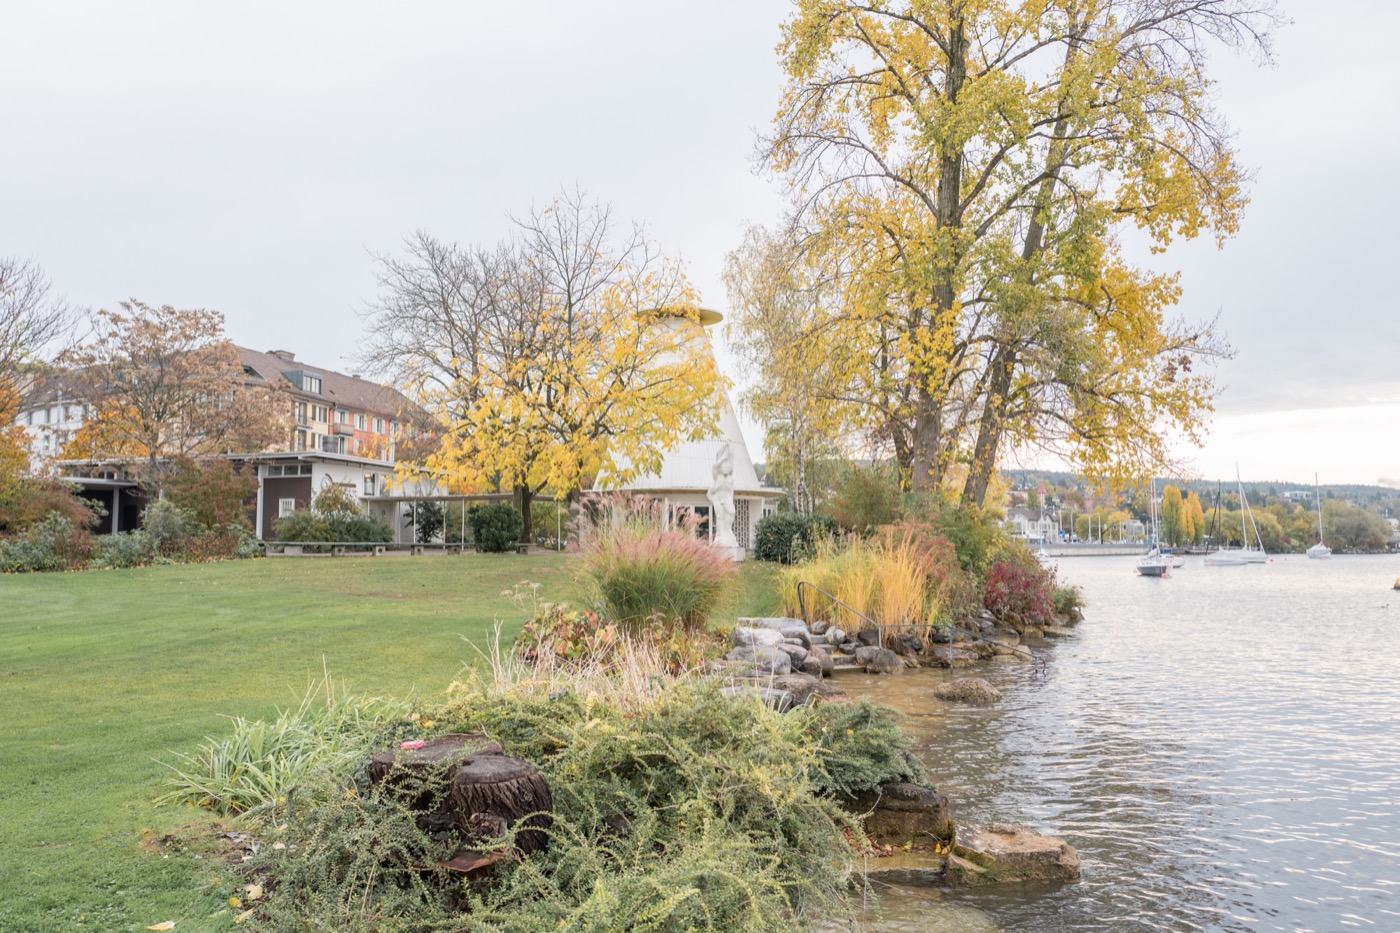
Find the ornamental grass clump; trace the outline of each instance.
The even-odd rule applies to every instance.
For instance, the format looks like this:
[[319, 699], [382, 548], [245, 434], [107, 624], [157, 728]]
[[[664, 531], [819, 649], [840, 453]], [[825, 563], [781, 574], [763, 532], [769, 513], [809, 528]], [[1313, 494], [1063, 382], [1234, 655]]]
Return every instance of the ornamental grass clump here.
[[580, 574], [602, 608], [602, 614], [632, 635], [649, 628], [696, 630], [703, 628], [711, 611], [738, 573], [734, 563], [726, 554], [695, 535], [693, 523], [681, 522], [679, 527], [663, 527], [664, 517], [657, 506], [635, 501], [614, 505], [606, 520], [595, 525], [584, 546]]

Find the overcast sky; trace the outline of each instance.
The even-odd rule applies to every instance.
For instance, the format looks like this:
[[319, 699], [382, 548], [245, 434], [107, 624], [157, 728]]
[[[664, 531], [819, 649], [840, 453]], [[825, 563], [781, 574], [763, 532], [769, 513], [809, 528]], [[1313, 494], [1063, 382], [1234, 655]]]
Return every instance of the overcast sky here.
[[[774, 51], [787, 0], [485, 3], [90, 3], [0, 1], [0, 74], [4, 135], [0, 148], [0, 253], [36, 259], [71, 302], [108, 308], [125, 298], [223, 311], [233, 340], [258, 349], [286, 348], [312, 364], [349, 370], [364, 330], [356, 311], [375, 293], [371, 253], [391, 251], [415, 228], [461, 243], [493, 243], [507, 232], [508, 218], [575, 184], [610, 204], [619, 216], [645, 222], [663, 246], [684, 258], [708, 305], [723, 310], [722, 262], [747, 223], [771, 223], [783, 209], [779, 186], [753, 169], [754, 138], [775, 110], [781, 80]], [[1183, 312], [1196, 318], [1218, 313], [1238, 356], [1220, 370], [1225, 388], [1210, 441], [1192, 457], [1201, 477], [1232, 476], [1236, 460], [1247, 478], [1369, 482], [1400, 477], [1400, 316], [1392, 278], [1393, 226], [1400, 204], [1394, 173], [1400, 131], [1391, 63], [1400, 5], [1383, 0], [1283, 0], [1292, 24], [1278, 34], [1276, 68], [1219, 57], [1220, 105], [1236, 129], [1243, 160], [1258, 172], [1242, 232], [1220, 252], [1202, 242], [1168, 253], [1164, 262], [1183, 271]]]

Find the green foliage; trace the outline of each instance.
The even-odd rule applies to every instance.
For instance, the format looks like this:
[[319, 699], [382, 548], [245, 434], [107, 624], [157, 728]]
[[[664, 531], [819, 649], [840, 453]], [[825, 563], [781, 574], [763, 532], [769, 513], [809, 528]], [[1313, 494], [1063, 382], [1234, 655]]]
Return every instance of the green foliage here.
[[900, 496], [897, 475], [892, 465], [876, 465], [868, 467], [851, 464], [843, 470], [834, 493], [826, 503], [826, 510], [842, 529], [863, 535], [871, 533], [878, 527], [889, 524], [898, 517], [900, 510]]
[[925, 522], [951, 542], [962, 568], [980, 578], [986, 575], [995, 561], [1007, 553], [1025, 549], [1010, 540], [1002, 526], [999, 517], [993, 510], [980, 508], [964, 502], [951, 502], [936, 494], [912, 497], [906, 501], [904, 511], [907, 519]]
[[[597, 696], [595, 681], [534, 681], [503, 688], [474, 685], [436, 714], [442, 729], [485, 732], [504, 745], [507, 753], [536, 764], [548, 780], [556, 806], [547, 849], [497, 869], [494, 885], [471, 885], [424, 868], [451, 848], [427, 834], [397, 799], [356, 779], [351, 768], [329, 774], [306, 793], [291, 795], [282, 848], [263, 847], [254, 866], [270, 878], [263, 921], [276, 930], [546, 930], [786, 931], [802, 927], [813, 913], [840, 914], [860, 829], [822, 790], [827, 787], [861, 787], [878, 774], [910, 774], [847, 740], [863, 728], [882, 734], [886, 717], [869, 705], [778, 714], [756, 700], [725, 698], [713, 680], [682, 678], [640, 696], [633, 691]], [[816, 744], [814, 736], [832, 740], [830, 748]]]
[[858, 702], [846, 704], [825, 704], [806, 710], [808, 736], [821, 750], [818, 761], [820, 770], [812, 779], [819, 792], [834, 795], [852, 795], [891, 782], [922, 782], [927, 778], [923, 765], [912, 753], [913, 742], [901, 727], [898, 712], [862, 697]]
[[93, 566], [108, 569], [119, 569], [145, 566], [156, 561], [159, 555], [152, 538], [143, 531], [137, 531], [98, 536], [94, 538], [95, 554]]
[[415, 541], [426, 544], [434, 541], [444, 532], [447, 514], [443, 504], [436, 502], [413, 502], [405, 511], [405, 518], [409, 519], [415, 530]]
[[94, 522], [98, 514], [105, 514], [105, 510], [100, 504], [82, 498], [74, 493], [70, 485], [57, 481], [17, 475], [8, 477], [0, 475], [0, 536], [17, 534], [46, 521], [51, 514], [57, 513], [67, 517], [76, 527], [87, 528]]
[[1076, 586], [1055, 586], [1052, 597], [1054, 611], [1057, 616], [1068, 617], [1082, 610], [1085, 604], [1082, 591]]
[[796, 563], [811, 555], [818, 541], [834, 535], [838, 529], [835, 520], [825, 516], [784, 511], [771, 513], [761, 518], [755, 529], [755, 555], [757, 559], [786, 564]]
[[143, 512], [141, 529], [157, 551], [165, 557], [174, 557], [183, 552], [189, 539], [200, 531], [200, 527], [191, 514], [180, 508], [167, 497], [150, 502]]
[[336, 695], [328, 679], [310, 687], [297, 708], [281, 711], [273, 721], [233, 718], [231, 734], [222, 738], [207, 737], [194, 753], [178, 753], [159, 803], [188, 803], [222, 815], [253, 814], [274, 815], [292, 791], [315, 768], [345, 770], [389, 740], [389, 728], [395, 724], [407, 726], [412, 706], [401, 701]]
[[572, 609], [560, 604], [547, 607], [540, 613], [525, 623], [513, 646], [514, 652], [528, 663], [537, 664], [549, 659], [572, 661], [609, 658], [619, 641], [619, 631], [613, 622], [604, 622], [596, 612]]
[[531, 502], [531, 525], [533, 532], [532, 545], [557, 551], [560, 546], [559, 537], [561, 533], [566, 541], [571, 531], [570, 518], [567, 503], [558, 501], [536, 501]]
[[339, 486], [329, 485], [316, 495], [308, 509], [299, 510], [277, 520], [274, 527], [276, 538], [283, 541], [322, 542], [383, 543], [393, 541], [393, 530], [386, 522], [361, 511], [359, 505], [351, 494]]
[[91, 557], [93, 546], [91, 537], [87, 530], [66, 515], [54, 510], [46, 519], [11, 538], [0, 540], [0, 573], [12, 573], [82, 569]]
[[471, 530], [477, 551], [483, 553], [500, 553], [513, 550], [518, 546], [524, 527], [522, 517], [514, 507], [506, 502], [471, 506], [467, 513], [467, 523]]
[[1324, 537], [1327, 542], [1339, 550], [1363, 551], [1378, 551], [1384, 549], [1391, 533], [1391, 529], [1386, 521], [1378, 515], [1337, 500], [1327, 500], [1323, 506]]

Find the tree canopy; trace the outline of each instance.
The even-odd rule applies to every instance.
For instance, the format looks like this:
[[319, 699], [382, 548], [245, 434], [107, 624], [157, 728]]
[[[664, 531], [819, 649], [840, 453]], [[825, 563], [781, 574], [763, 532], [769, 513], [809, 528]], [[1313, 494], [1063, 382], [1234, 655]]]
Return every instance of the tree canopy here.
[[807, 332], [854, 361], [845, 384], [831, 396], [856, 401], [867, 430], [886, 439], [913, 488], [932, 488], [961, 475], [964, 499], [981, 505], [994, 465], [1010, 446], [1050, 445], [1091, 477], [1113, 481], [1144, 476], [1167, 459], [1169, 433], [1196, 439], [1215, 389], [1207, 361], [1228, 351], [1211, 321], [1191, 322], [1169, 315], [1181, 292], [1174, 274], [1135, 267], [1126, 257], [1122, 237], [1129, 228], [1155, 252], [1205, 233], [1221, 241], [1238, 229], [1247, 180], [1221, 117], [1212, 110], [1206, 66], [1211, 45], [1246, 47], [1266, 56], [1273, 15], [1268, 5], [1236, 0], [944, 0], [876, 3], [797, 0], [779, 49], [787, 84], [764, 154], [794, 193], [796, 238], [840, 298], [808, 317]]

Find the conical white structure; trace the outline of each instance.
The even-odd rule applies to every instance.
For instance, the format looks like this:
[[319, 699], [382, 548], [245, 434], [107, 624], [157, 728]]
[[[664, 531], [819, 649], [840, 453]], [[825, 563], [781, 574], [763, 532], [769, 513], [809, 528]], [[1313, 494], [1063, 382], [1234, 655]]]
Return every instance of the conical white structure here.
[[[720, 407], [717, 431], [712, 438], [682, 442], [665, 454], [659, 471], [637, 477], [624, 485], [613, 485], [603, 476], [594, 491], [615, 491], [643, 495], [664, 502], [671, 517], [682, 510], [695, 512], [705, 519], [706, 534], [714, 534], [709, 521], [712, 509], [708, 494], [715, 480], [714, 469], [723, 447], [728, 447], [732, 468], [734, 513], [733, 532], [739, 548], [746, 552], [753, 549], [753, 529], [762, 515], [775, 509], [774, 503], [783, 491], [763, 486], [759, 479], [728, 393], [716, 387], [715, 404]], [[693, 339], [704, 342], [704, 351], [713, 355], [713, 345], [704, 329], [721, 321], [723, 317], [717, 312], [702, 308], [698, 324], [687, 317], [674, 316], [661, 318], [656, 326], [694, 331]]]

